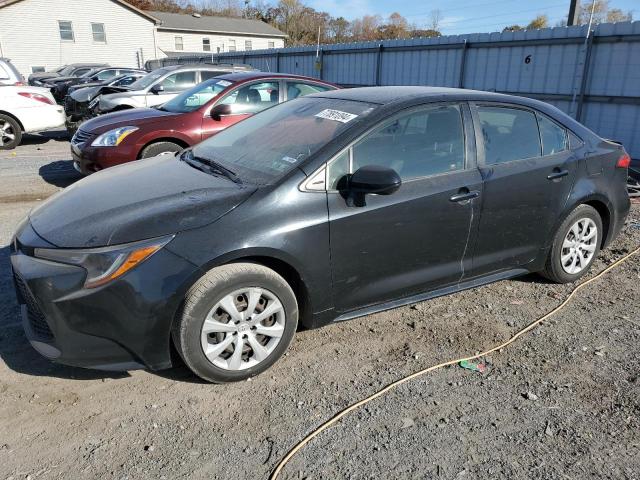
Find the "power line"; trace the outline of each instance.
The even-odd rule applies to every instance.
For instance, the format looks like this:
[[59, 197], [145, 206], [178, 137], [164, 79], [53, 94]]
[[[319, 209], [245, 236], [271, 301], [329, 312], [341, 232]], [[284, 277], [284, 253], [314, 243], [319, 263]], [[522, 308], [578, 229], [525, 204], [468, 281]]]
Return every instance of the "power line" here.
[[[555, 4], [557, 5], [547, 7], [510, 12], [502, 14], [491, 15], [482, 17], [476, 17], [468, 20], [474, 22], [477, 20], [482, 20], [492, 18], [514, 15], [522, 13], [535, 12], [540, 12], [544, 10], [556, 9], [561, 7], [564, 8], [567, 6], [563, 3], [564, 4]], [[442, 22], [442, 26], [443, 25], [451, 22]], [[466, 20], [460, 20], [460, 22], [465, 22]]]
[[[424, 16], [430, 15], [433, 11], [437, 11], [441, 13], [446, 13], [454, 11], [466, 10], [470, 8], [477, 7], [475, 8], [481, 7], [492, 6], [507, 3], [513, 3], [513, 0], [501, 0], [501, 1], [478, 4], [474, 3], [463, 6], [445, 10], [435, 9], [429, 12], [418, 13], [414, 14], [404, 15], [405, 18]], [[544, 6], [540, 6], [540, 8], [549, 8]], [[562, 5], [565, 6], [564, 2]]]

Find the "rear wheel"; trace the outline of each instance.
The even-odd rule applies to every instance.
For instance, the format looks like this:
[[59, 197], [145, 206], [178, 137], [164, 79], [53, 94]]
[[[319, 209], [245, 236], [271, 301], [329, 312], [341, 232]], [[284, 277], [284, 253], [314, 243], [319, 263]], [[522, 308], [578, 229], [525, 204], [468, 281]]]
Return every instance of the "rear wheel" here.
[[599, 251], [602, 240], [603, 231], [601, 217], [593, 207], [586, 205], [580, 205], [570, 213], [561, 225], [556, 233], [543, 275], [548, 278], [558, 283], [567, 283], [574, 282], [587, 273]]
[[283, 278], [272, 270], [259, 264], [237, 263], [214, 268], [196, 283], [188, 292], [183, 310], [174, 327], [172, 334], [176, 348], [189, 368], [197, 375], [207, 381], [221, 383], [243, 380], [263, 372], [277, 361], [287, 349], [296, 331], [298, 318], [297, 301], [291, 288]]
[[18, 122], [13, 118], [6, 115], [0, 114], [0, 149], [5, 150], [9, 150], [15, 148], [20, 144], [22, 137], [22, 130]]
[[141, 159], [149, 158], [154, 157], [159, 155], [177, 153], [183, 150], [184, 148], [176, 143], [170, 142], [158, 142], [148, 146], [144, 148], [140, 156]]

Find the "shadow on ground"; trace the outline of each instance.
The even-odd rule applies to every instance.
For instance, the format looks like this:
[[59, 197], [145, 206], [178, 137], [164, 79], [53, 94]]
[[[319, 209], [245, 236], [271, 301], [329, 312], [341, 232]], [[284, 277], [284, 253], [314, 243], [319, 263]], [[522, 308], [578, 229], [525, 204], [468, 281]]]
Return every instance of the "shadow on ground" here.
[[[71, 367], [54, 363], [38, 354], [29, 343], [22, 328], [20, 310], [15, 293], [13, 282], [9, 256], [10, 250], [9, 246], [0, 247], [0, 357], [7, 367], [20, 374], [78, 380], [120, 379], [130, 377], [129, 372], [111, 372]], [[186, 367], [176, 352], [172, 352], [172, 357], [175, 367], [167, 370], [151, 372], [161, 377], [176, 381], [194, 383], [204, 383]]]
[[37, 134], [24, 134], [22, 138], [21, 145], [39, 145], [44, 144], [52, 140], [59, 142], [69, 142], [69, 136], [66, 130], [56, 130], [54, 131], [48, 131]]
[[61, 188], [65, 188], [70, 185], [83, 178], [83, 175], [76, 171], [71, 160], [58, 160], [42, 166], [39, 170], [39, 174], [43, 180], [50, 184]]

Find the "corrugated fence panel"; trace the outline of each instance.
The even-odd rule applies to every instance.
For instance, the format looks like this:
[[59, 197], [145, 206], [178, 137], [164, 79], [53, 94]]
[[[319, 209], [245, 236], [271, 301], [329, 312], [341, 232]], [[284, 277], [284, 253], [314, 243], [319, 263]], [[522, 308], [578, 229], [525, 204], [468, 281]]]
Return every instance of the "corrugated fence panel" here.
[[[490, 33], [330, 45], [321, 45], [321, 54], [317, 58], [315, 46], [217, 54], [207, 61], [247, 63], [263, 71], [275, 71], [316, 77], [345, 86], [386, 85], [422, 85], [459, 87], [519, 94], [544, 100], [577, 118], [601, 136], [621, 141], [634, 158], [640, 158], [640, 21], [596, 25], [591, 41], [586, 42], [587, 26], [564, 27], [516, 32]], [[173, 58], [149, 62], [150, 67], [178, 63], [181, 59]], [[191, 58], [182, 61], [195, 61]]]

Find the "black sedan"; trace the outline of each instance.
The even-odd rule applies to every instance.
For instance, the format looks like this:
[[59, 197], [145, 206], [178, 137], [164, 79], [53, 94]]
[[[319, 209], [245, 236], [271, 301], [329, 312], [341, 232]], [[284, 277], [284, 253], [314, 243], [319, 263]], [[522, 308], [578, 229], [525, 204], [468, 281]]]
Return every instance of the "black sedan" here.
[[242, 380], [264, 371], [284, 353], [299, 326], [313, 328], [536, 271], [556, 282], [574, 282], [586, 273], [599, 252], [617, 236], [631, 207], [626, 191], [628, 156], [621, 146], [602, 139], [555, 108], [535, 100], [491, 93], [424, 87], [381, 87], [330, 91], [301, 98], [270, 108], [175, 156], [165, 155], [112, 168], [82, 180], [35, 209], [19, 228], [11, 247], [11, 260], [28, 338], [40, 353], [61, 363], [104, 369], [170, 368], [172, 342], [192, 372], [213, 383]]

